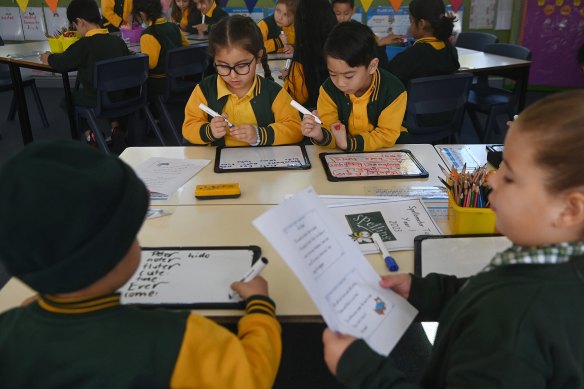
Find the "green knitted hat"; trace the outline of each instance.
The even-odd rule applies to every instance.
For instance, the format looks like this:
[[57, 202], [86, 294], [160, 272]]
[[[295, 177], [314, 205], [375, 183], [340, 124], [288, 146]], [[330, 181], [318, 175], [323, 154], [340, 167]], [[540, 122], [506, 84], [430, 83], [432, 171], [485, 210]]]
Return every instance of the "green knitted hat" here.
[[148, 204], [148, 199], [146, 187], [129, 166], [116, 157], [107, 156], [80, 142], [69, 140], [37, 141], [27, 147], [0, 167], [0, 261], [4, 263], [7, 271], [40, 293], [66, 293], [80, 290], [106, 275], [128, 252], [144, 220]]

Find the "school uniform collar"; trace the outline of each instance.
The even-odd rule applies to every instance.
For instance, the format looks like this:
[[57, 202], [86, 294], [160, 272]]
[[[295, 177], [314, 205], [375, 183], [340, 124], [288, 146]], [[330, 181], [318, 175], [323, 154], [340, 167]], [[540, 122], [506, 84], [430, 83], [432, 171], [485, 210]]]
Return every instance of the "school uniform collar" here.
[[162, 24], [163, 24], [167, 22], [166, 18], [165, 17], [161, 17], [161, 18], [156, 19], [154, 23], [150, 22], [149, 23], [148, 25], [151, 26], [153, 24], [157, 24], [155, 25]]
[[109, 33], [107, 29], [103, 29], [99, 28], [97, 29], [93, 29], [86, 32], [85, 37], [89, 37], [95, 35], [103, 34], [107, 34]]
[[423, 43], [430, 44], [433, 48], [437, 50], [441, 50], [445, 48], [446, 46], [445, 42], [438, 39], [439, 38], [433, 37], [426, 37], [418, 39], [414, 42], [414, 46], [415, 45], [419, 43]]
[[212, 17], [214, 11], [216, 7], [217, 6], [215, 2], [213, 2], [211, 7], [205, 15], [207, 17]]
[[67, 314], [82, 314], [99, 311], [110, 308], [120, 306], [120, 294], [108, 294], [98, 295], [80, 298], [60, 298], [53, 295], [40, 295], [38, 302], [39, 307], [43, 310], [54, 313]]
[[[222, 77], [218, 75], [217, 78], [217, 91], [218, 95], [217, 98], [220, 99], [226, 96], [232, 95], [236, 95], [230, 91]], [[259, 76], [256, 74], [253, 84], [245, 95], [250, 97], [250, 100], [256, 96], [260, 93], [261, 89], [261, 84], [259, 81]]]
[[374, 101], [378, 99], [380, 80], [380, 72], [377, 68], [373, 75], [371, 83], [369, 87], [365, 93], [361, 96], [357, 97], [357, 96], [352, 94], [347, 96], [353, 101], [367, 99], [370, 101]]

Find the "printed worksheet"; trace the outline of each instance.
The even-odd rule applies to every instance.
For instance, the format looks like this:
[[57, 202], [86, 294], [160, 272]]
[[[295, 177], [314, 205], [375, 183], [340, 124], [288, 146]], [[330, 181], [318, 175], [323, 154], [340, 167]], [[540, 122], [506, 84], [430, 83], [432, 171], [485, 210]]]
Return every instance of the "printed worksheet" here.
[[312, 188], [307, 188], [254, 220], [253, 224], [273, 246], [299, 279], [315, 303], [328, 326], [333, 330], [364, 339], [372, 349], [383, 355], [388, 355], [415, 317], [418, 311], [404, 299], [390, 290], [381, 288], [378, 284], [380, 277], [371, 266], [355, 243], [347, 234], [335, 215], [321, 202]]

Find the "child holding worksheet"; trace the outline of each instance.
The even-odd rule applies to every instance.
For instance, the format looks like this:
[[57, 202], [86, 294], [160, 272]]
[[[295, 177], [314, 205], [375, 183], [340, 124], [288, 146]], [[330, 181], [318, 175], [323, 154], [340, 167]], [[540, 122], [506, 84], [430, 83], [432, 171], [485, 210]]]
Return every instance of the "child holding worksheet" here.
[[[584, 297], [584, 181], [581, 156], [584, 151], [584, 114], [581, 109], [584, 91], [553, 94], [527, 108], [511, 125], [505, 143], [505, 153], [500, 169], [488, 180], [493, 189], [488, 199], [496, 215], [496, 228], [514, 243], [509, 249], [497, 254], [479, 274], [466, 279], [432, 273], [423, 278], [406, 274], [385, 277], [380, 283], [382, 287], [393, 289], [418, 309], [420, 320], [440, 320], [429, 366], [419, 386], [436, 388], [455, 387], [539, 388], [584, 387], [584, 339], [581, 333], [584, 320], [584, 306], [580, 303]], [[352, 388], [405, 387], [403, 375], [390, 360], [375, 353], [361, 340], [327, 330], [323, 335], [325, 360], [330, 370], [342, 383]]]
[[407, 102], [407, 94], [403, 85], [398, 79], [386, 71], [378, 67], [377, 46], [375, 36], [369, 27], [354, 21], [339, 24], [332, 30], [325, 43], [324, 48], [329, 76], [320, 89], [315, 115], [319, 115], [322, 125], [311, 115], [304, 115], [301, 128], [304, 135], [312, 139], [314, 144], [332, 148], [336, 147], [350, 152], [361, 151], [372, 151], [393, 146], [396, 142], [407, 143], [408, 133], [402, 124]]
[[[272, 388], [281, 356], [281, 328], [275, 317], [275, 304], [268, 296], [267, 282], [258, 276], [247, 282], [235, 282], [231, 286], [246, 302], [246, 312], [239, 321], [237, 336], [211, 320], [187, 310], [180, 311], [145, 309], [120, 304], [120, 295], [116, 291], [130, 279], [140, 263], [141, 249], [136, 237], [144, 221], [149, 202], [149, 192], [130, 167], [116, 157], [107, 156], [75, 140], [37, 141], [3, 164], [0, 171], [0, 261], [8, 272], [40, 294], [26, 305], [0, 313], [0, 386], [4, 388]], [[98, 192], [99, 201], [91, 201]]]
[[[289, 94], [276, 83], [256, 74], [256, 67], [260, 60], [269, 77], [266, 55], [260, 31], [251, 18], [237, 15], [222, 19], [212, 30], [209, 37], [209, 48], [217, 73], [206, 78], [197, 85], [187, 103], [185, 110], [185, 119], [182, 132], [185, 139], [194, 144], [203, 144], [233, 146], [264, 146], [299, 143], [303, 137], [300, 131], [300, 114], [289, 104], [292, 100]], [[217, 112], [218, 116], [208, 112]], [[205, 107], [212, 109], [205, 111]]]

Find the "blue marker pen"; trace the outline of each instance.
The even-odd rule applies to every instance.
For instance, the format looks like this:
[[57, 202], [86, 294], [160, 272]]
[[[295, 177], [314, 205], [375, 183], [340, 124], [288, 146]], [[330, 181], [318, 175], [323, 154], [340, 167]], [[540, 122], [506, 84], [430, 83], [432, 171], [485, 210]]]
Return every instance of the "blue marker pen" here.
[[395, 260], [390, 254], [384, 244], [379, 234], [377, 233], [372, 234], [372, 238], [375, 243], [378, 247], [381, 252], [387, 267], [389, 271], [394, 272], [398, 271], [399, 269], [398, 265]]

